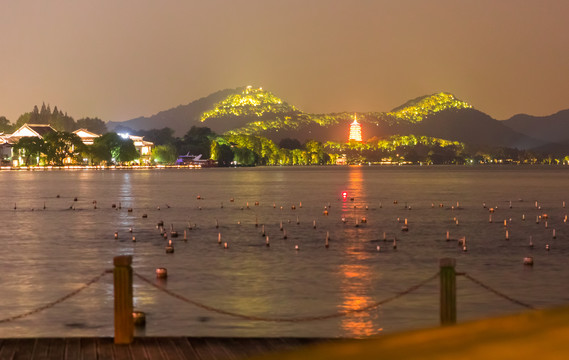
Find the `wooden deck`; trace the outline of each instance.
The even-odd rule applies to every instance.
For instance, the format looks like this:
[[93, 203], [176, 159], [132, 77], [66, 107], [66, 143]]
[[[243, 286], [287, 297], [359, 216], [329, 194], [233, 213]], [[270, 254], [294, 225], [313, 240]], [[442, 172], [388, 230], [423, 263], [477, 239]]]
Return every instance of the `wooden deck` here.
[[307, 338], [226, 338], [172, 337], [142, 337], [134, 339], [131, 345], [114, 345], [113, 338], [36, 338], [14, 339], [0, 339], [0, 360], [56, 359], [83, 360], [104, 360], [108, 359], [127, 360], [158, 360], [162, 359], [173, 360], [196, 359], [200, 360], [229, 359], [245, 359], [253, 356], [278, 352], [295, 349], [305, 345], [332, 341], [327, 339]]

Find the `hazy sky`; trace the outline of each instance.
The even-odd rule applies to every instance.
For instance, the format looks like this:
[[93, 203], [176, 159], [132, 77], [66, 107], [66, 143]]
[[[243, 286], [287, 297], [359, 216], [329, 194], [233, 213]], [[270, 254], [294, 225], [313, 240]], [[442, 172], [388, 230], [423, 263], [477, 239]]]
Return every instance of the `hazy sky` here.
[[517, 113], [547, 115], [569, 107], [569, 0], [429, 0], [223, 0], [67, 0], [2, 0], [0, 5], [0, 113], [14, 122], [20, 114], [43, 102], [58, 106], [76, 119], [87, 116], [116, 121], [149, 115], [208, 95], [214, 91], [248, 85], [261, 86], [307, 112], [364, 111], [388, 111], [412, 98], [440, 91], [448, 91], [494, 117], [501, 120]]

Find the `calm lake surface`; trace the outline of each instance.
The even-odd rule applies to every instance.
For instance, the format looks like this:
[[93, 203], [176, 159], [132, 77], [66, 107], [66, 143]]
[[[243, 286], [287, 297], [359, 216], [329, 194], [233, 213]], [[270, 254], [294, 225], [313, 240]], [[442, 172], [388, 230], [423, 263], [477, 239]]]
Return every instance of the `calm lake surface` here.
[[[511, 297], [540, 308], [569, 303], [569, 223], [565, 223], [563, 201], [569, 201], [569, 168], [565, 167], [332, 167], [175, 170], [142, 170], [12, 171], [0, 172], [0, 249], [1, 269], [0, 320], [38, 308], [69, 293], [112, 266], [114, 255], [133, 255], [133, 270], [155, 282], [155, 268], [166, 267], [170, 276], [162, 285], [176, 293], [215, 308], [251, 316], [289, 318], [324, 315], [359, 308], [390, 297], [437, 273], [439, 258], [456, 257], [458, 271], [465, 272]], [[249, 321], [200, 309], [170, 296], [134, 277], [135, 308], [147, 313], [147, 326], [137, 334], [152, 336], [251, 336], [356, 337], [438, 325], [438, 278], [420, 289], [370, 311], [326, 320], [292, 323]], [[112, 274], [107, 274], [99, 281], [63, 303], [24, 318], [0, 324], [0, 337], [113, 336], [113, 299]], [[459, 321], [518, 312], [525, 309], [482, 288], [463, 277], [457, 279]], [[161, 220], [181, 235], [174, 239], [175, 254], [165, 254], [166, 242], [155, 226]], [[469, 251], [463, 252], [456, 239], [465, 235]], [[521, 264], [526, 255], [534, 257], [534, 267]], [[261, 233], [262, 223], [271, 242], [268, 248]], [[543, 219], [536, 225], [536, 216], [548, 214], [548, 229]], [[397, 250], [393, 249], [392, 240], [382, 241], [384, 231], [388, 239], [397, 238]], [[183, 242], [183, 231], [192, 223], [187, 242]], [[495, 209], [492, 224], [485, 204]], [[229, 248], [218, 245], [219, 232]], [[406, 217], [410, 231], [400, 231]], [[327, 231], [331, 238], [328, 250], [324, 245]], [[281, 220], [288, 236], [287, 240], [279, 229]], [[346, 201], [341, 198], [342, 191], [349, 192]], [[322, 215], [325, 207], [329, 205], [329, 216]], [[446, 230], [454, 240], [446, 241]], [[531, 235], [535, 247], [528, 246]]]

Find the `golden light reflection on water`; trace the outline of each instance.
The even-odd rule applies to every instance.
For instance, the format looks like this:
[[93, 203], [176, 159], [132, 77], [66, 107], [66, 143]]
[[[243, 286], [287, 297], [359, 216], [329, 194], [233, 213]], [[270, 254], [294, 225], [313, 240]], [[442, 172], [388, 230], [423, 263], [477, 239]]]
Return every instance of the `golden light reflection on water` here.
[[[339, 273], [341, 277], [341, 287], [343, 302], [340, 306], [341, 310], [356, 310], [371, 305], [374, 301], [369, 294], [373, 280], [371, 268], [363, 263], [370, 258], [370, 254], [364, 251], [364, 240], [360, 239], [359, 228], [355, 227], [355, 222], [359, 221], [359, 211], [363, 208], [366, 196], [361, 167], [351, 167], [349, 172], [348, 197], [343, 203], [342, 210], [343, 216], [352, 219], [352, 223], [344, 228], [344, 236], [349, 242], [345, 254], [345, 263], [340, 266]], [[377, 318], [377, 308], [367, 312], [357, 312], [343, 318], [341, 327], [349, 337], [363, 337], [372, 336], [382, 330], [375, 322]]]

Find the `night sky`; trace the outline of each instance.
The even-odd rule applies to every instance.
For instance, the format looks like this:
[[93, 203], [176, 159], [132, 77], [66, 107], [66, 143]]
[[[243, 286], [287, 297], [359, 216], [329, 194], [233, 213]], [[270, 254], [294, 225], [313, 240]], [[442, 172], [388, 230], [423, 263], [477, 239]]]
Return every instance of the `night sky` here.
[[105, 0], [33, 1], [0, 1], [0, 114], [15, 122], [19, 115], [44, 102], [67, 112], [76, 119], [94, 115], [106, 121], [120, 121], [148, 115], [204, 97], [217, 90], [249, 85], [263, 87], [304, 111], [320, 113], [343, 111], [388, 111], [412, 98], [445, 90], [500, 120], [518, 113], [547, 115], [569, 107], [569, 1], [563, 0], [471, 0], [400, 0], [283, 0], [205, 1]]

